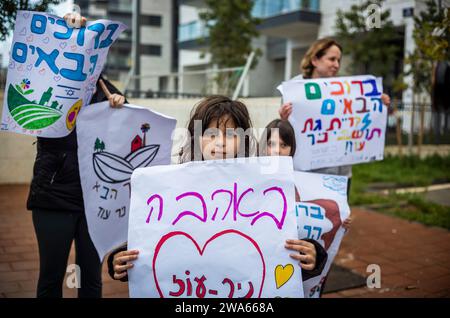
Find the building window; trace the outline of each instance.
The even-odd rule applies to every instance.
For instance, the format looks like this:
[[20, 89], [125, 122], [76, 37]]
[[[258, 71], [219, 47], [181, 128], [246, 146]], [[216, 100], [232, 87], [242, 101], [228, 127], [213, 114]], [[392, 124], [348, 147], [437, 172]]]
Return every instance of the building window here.
[[156, 15], [141, 15], [141, 21], [142, 25], [150, 26], [161, 27], [162, 23], [162, 16]]
[[146, 55], [157, 56], [161, 56], [162, 52], [161, 54], [162, 50], [161, 45], [141, 45], [141, 54]]

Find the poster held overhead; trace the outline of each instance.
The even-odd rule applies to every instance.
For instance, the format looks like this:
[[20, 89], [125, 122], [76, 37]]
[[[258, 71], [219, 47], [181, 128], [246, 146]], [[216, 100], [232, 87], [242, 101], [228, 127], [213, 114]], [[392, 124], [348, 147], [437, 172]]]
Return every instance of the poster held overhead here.
[[107, 58], [108, 50], [126, 26], [119, 22], [100, 20], [88, 22], [85, 27], [75, 29], [68, 26], [64, 19], [47, 13], [28, 11], [18, 11], [16, 23], [14, 31], [4, 97], [1, 126], [1, 130], [40, 137], [57, 138], [66, 136], [74, 129], [77, 117], [81, 108], [89, 103], [96, 88], [96, 84]]
[[342, 77], [309, 80], [295, 79], [283, 83], [281, 90], [284, 102], [293, 102], [293, 110], [289, 120], [294, 128], [297, 146], [302, 151], [297, 151], [294, 157], [294, 166], [296, 170], [307, 171], [321, 168], [355, 164], [383, 159], [387, 118], [387, 108], [382, 105], [381, 97], [382, 93], [382, 79], [369, 75], [360, 76]]

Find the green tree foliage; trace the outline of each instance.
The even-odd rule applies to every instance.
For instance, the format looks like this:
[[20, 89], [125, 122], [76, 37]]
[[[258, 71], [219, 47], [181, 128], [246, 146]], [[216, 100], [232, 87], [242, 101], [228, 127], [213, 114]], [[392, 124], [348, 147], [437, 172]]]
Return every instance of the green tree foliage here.
[[[209, 29], [209, 46], [208, 50], [212, 57], [211, 62], [221, 68], [226, 67], [232, 67], [244, 65], [249, 54], [253, 51], [251, 40], [259, 36], [256, 26], [260, 23], [260, 19], [252, 17], [253, 0], [229, 0], [225, 1], [209, 0], [205, 0], [208, 10], [200, 14], [201, 19]], [[252, 67], [256, 66], [256, 58], [255, 61]]]
[[437, 2], [433, 0], [429, 0], [425, 3], [427, 8], [414, 17], [414, 27], [413, 36], [416, 46], [414, 52], [407, 57], [406, 62], [409, 66], [409, 71], [405, 74], [413, 76], [413, 89], [415, 93], [426, 93], [431, 96], [433, 67], [437, 61], [450, 61], [450, 8], [439, 8]]
[[96, 152], [100, 150], [101, 146], [101, 142], [99, 138], [96, 138], [95, 144], [94, 147], [94, 151]]
[[[395, 64], [402, 47], [397, 44], [402, 42], [402, 38], [390, 19], [390, 10], [383, 10], [384, 0], [370, 0], [365, 1], [358, 5], [352, 5], [350, 11], [345, 12], [339, 9], [337, 13], [336, 26], [337, 32], [336, 36], [343, 47], [343, 53], [351, 58], [352, 62], [349, 66], [349, 72], [352, 74], [359, 74], [364, 73], [383, 77], [385, 83], [391, 86], [394, 79], [392, 76]], [[374, 20], [380, 24], [375, 28], [373, 24]]]
[[66, 0], [44, 0], [38, 1], [18, 0], [0, 0], [0, 41], [4, 41], [6, 38], [14, 28], [16, 16], [18, 10], [24, 10], [39, 11], [44, 12], [48, 10], [50, 5], [55, 5], [65, 1]]

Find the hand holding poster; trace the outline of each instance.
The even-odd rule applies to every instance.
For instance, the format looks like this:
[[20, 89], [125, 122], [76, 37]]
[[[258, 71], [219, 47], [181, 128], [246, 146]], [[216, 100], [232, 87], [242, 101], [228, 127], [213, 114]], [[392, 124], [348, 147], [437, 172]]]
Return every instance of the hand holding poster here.
[[43, 137], [63, 137], [69, 134], [74, 128], [77, 116], [82, 106], [89, 104], [95, 89], [97, 80], [104, 66], [109, 48], [126, 27], [123, 23], [104, 20], [88, 22], [86, 27], [75, 29], [68, 26], [63, 18], [40, 12], [24, 11], [18, 11], [11, 50], [3, 107], [1, 129], [18, 133]]
[[135, 168], [170, 164], [171, 156], [172, 140], [171, 136], [177, 121], [138, 106], [126, 105], [120, 109], [111, 108], [108, 101], [84, 107], [80, 113], [77, 125], [78, 156], [85, 210], [90, 235], [101, 259], [112, 249], [127, 241], [130, 194], [130, 177]]
[[294, 169], [304, 171], [326, 167], [331, 167], [366, 162], [383, 159], [386, 126], [387, 120], [387, 107], [383, 106], [381, 101], [382, 87], [381, 79], [367, 75], [362, 76], [343, 77], [308, 80], [291, 80], [282, 84], [283, 101], [293, 103], [293, 111], [289, 119], [294, 128], [298, 151], [294, 158]]
[[300, 202], [296, 202], [296, 207], [295, 211], [298, 223], [298, 235], [299, 239], [309, 238], [315, 240], [324, 247], [328, 254], [328, 258], [321, 275], [309, 279], [303, 282], [304, 292], [305, 297], [314, 298], [318, 298], [324, 281], [330, 269], [330, 267], [337, 253], [345, 232], [342, 224], [350, 215], [350, 210], [347, 200], [347, 177], [294, 171], [295, 182], [300, 198]]
[[286, 239], [293, 239], [297, 237], [296, 221], [294, 211], [294, 191], [292, 161], [291, 157], [265, 157], [272, 163], [279, 159], [276, 174], [263, 174], [260, 158], [243, 158], [213, 161], [191, 162], [185, 164], [137, 169], [132, 176], [132, 190], [129, 225], [128, 250], [139, 250], [139, 257], [129, 272], [129, 288], [131, 297], [219, 297], [223, 298], [288, 297], [303, 297], [301, 271], [297, 261], [289, 257], [290, 251], [284, 247]]

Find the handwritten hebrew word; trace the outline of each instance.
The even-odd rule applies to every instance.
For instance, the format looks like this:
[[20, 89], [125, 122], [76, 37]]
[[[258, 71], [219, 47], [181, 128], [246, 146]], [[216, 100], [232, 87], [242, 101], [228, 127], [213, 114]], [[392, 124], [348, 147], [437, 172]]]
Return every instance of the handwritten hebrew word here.
[[[186, 199], [190, 199], [190, 203], [194, 198], [198, 203], [200, 212], [191, 211], [185, 210], [177, 214], [176, 218], [172, 222], [173, 226], [183, 218], [188, 217], [192, 217], [204, 223], [209, 219], [215, 222], [218, 211], [223, 209], [223, 216], [221, 220], [225, 220], [231, 210], [232, 221], [239, 221], [238, 217], [246, 219], [251, 219], [251, 223], [252, 227], [256, 222], [262, 218], [268, 218], [273, 220], [278, 229], [282, 229], [287, 211], [287, 200], [284, 191], [280, 188], [275, 186], [266, 189], [260, 193], [255, 193], [254, 188], [248, 188], [243, 191], [238, 191], [238, 184], [235, 182], [232, 190], [222, 189], [217, 189], [211, 193], [210, 198], [211, 202], [214, 202], [215, 197], [219, 195], [224, 196], [228, 202], [227, 207], [223, 207], [217, 206], [213, 214], [208, 211], [205, 196], [197, 192], [193, 191], [184, 192], [176, 197], [176, 202], [181, 204]], [[269, 211], [263, 211], [245, 212], [241, 210], [241, 205], [245, 201], [246, 197], [251, 195], [256, 196], [262, 200], [265, 197], [269, 197], [273, 200], [277, 198], [280, 206], [279, 218]], [[154, 201], [158, 209], [157, 221], [160, 221], [164, 214], [164, 198], [158, 194], [152, 194], [146, 202], [151, 207], [145, 222], [148, 223], [151, 221], [154, 208]]]
[[[41, 34], [45, 33], [48, 23], [53, 24], [59, 25], [64, 32], [54, 32], [53, 35], [56, 39], [65, 40], [69, 40], [75, 32], [77, 39], [77, 43], [79, 46], [83, 46], [85, 42], [86, 29], [95, 33], [95, 43], [94, 48], [105, 48], [110, 46], [113, 42], [112, 38], [119, 26], [118, 24], [109, 24], [105, 29], [105, 25], [101, 23], [96, 23], [91, 25], [87, 27], [82, 27], [78, 29], [75, 29], [68, 26], [67, 25], [64, 19], [56, 19], [39, 14], [33, 14], [31, 25], [31, 32], [35, 34]], [[101, 37], [105, 31], [108, 32], [106, 38], [99, 43]]]
[[374, 138], [375, 133], [379, 137], [381, 137], [381, 129], [379, 128], [371, 128], [373, 129], [358, 130], [350, 131], [350, 134], [348, 130], [341, 130], [340, 132], [340, 136], [336, 139], [339, 140], [352, 140], [362, 139], [364, 136], [364, 139], [369, 141]]
[[[37, 58], [34, 67], [39, 67], [44, 62], [54, 74], [59, 74], [63, 77], [72, 81], [84, 81], [87, 77], [87, 73], [93, 74], [98, 60], [98, 53], [89, 57], [89, 64], [87, 72], [84, 70], [85, 64], [85, 55], [78, 53], [64, 52], [54, 48], [51, 52], [46, 52], [43, 48], [33, 45], [28, 45], [22, 42], [15, 42], [12, 48], [11, 53], [12, 59], [16, 62], [21, 64], [26, 63], [28, 57], [37, 53]], [[35, 34], [44, 34], [48, 23], [58, 25], [62, 30], [53, 32], [52, 36], [58, 40], [67, 40], [76, 35], [78, 46], [82, 47], [85, 43], [85, 36], [87, 31], [96, 33], [95, 38], [94, 49], [100, 49], [109, 47], [113, 42], [112, 38], [119, 26], [118, 24], [110, 24], [106, 27], [101, 23], [95, 23], [86, 28], [74, 29], [67, 26], [65, 20], [61, 19], [56, 19], [39, 14], [34, 14], [32, 18], [30, 31]], [[69, 65], [75, 64], [73, 69], [58, 67], [58, 65]], [[106, 32], [108, 32], [107, 37], [100, 42], [100, 37]]]
[[363, 150], [365, 145], [365, 141], [363, 142], [351, 141], [347, 141], [345, 147], [346, 154], [348, 152], [356, 152], [361, 151]]
[[[118, 191], [115, 189], [103, 186], [102, 190], [104, 190], [106, 191], [103, 191], [103, 195], [100, 196], [100, 198], [105, 199], [105, 200], [114, 198], [115, 201], [117, 199], [117, 195]], [[108, 195], [111, 190], [111, 193], [108, 198]]]
[[[355, 85], [357, 90], [359, 87], [359, 94], [366, 97], [371, 97], [380, 96], [382, 93], [378, 89], [377, 84], [375, 79], [369, 79], [362, 81], [359, 80], [351, 81], [350, 85], [347, 81], [338, 81], [322, 82], [327, 87], [329, 87], [330, 95], [335, 96], [342, 96], [346, 94], [350, 95], [352, 91], [351, 87]], [[316, 100], [322, 98], [322, 93], [320, 85], [317, 83], [305, 83], [305, 95], [308, 100]], [[344, 85], [346, 89], [345, 91]]]
[[[303, 209], [306, 216], [318, 219], [324, 219], [323, 210], [324, 209], [319, 206], [310, 206], [302, 204], [298, 204], [297, 206], [296, 204], [296, 213], [297, 217], [299, 214], [298, 210]], [[311, 211], [314, 213], [309, 213], [309, 211]], [[316, 211], [316, 213], [313, 212]]]
[[111, 210], [108, 210], [101, 207], [99, 207], [99, 211], [97, 216], [104, 220], [107, 220], [109, 217], [111, 213]]
[[[208, 289], [205, 284], [207, 278], [203, 275], [200, 277], [193, 277], [194, 284], [189, 276], [191, 271], [187, 270], [186, 269], [185, 273], [188, 277], [184, 279], [179, 278], [178, 279], [176, 275], [172, 275], [173, 284], [176, 285], [177, 290], [171, 291], [169, 293], [170, 296], [175, 297], [187, 297], [192, 296], [195, 288], [195, 296], [198, 298], [204, 298], [207, 294], [217, 296], [219, 292], [223, 287], [215, 289]], [[243, 290], [243, 284], [240, 282], [235, 284], [230, 278], [224, 278], [221, 283], [224, 286], [228, 286], [229, 291], [226, 297], [233, 298], [235, 293], [235, 290], [239, 291]], [[246, 283], [248, 283], [248, 291], [246, 288], [246, 292], [241, 298], [251, 298], [254, 292], [254, 288], [252, 282], [250, 281]]]
[[[67, 60], [73, 60], [76, 64], [75, 69], [59, 68], [56, 64], [60, 52], [56, 49], [49, 53], [46, 52], [40, 48], [33, 45], [28, 46], [24, 43], [20, 42], [15, 42], [12, 48], [12, 54], [11, 52], [12, 59], [19, 63], [25, 63], [30, 49], [32, 55], [33, 54], [37, 53], [38, 57], [34, 65], [35, 67], [39, 67], [42, 62], [46, 63], [54, 74], [59, 74], [66, 79], [74, 81], [84, 81], [88, 75], [83, 71], [85, 55], [77, 53], [64, 52], [63, 55]], [[90, 57], [91, 65], [97, 62], [98, 55]], [[65, 61], [61, 61], [62, 66], [69, 63]], [[90, 68], [92, 75], [95, 65]]]

